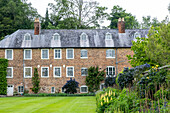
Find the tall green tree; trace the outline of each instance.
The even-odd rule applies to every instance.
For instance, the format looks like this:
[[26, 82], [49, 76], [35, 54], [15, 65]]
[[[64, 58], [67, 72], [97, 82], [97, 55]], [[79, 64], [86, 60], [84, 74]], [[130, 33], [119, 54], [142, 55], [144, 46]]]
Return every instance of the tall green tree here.
[[41, 26], [42, 24], [42, 29], [48, 29], [48, 26], [50, 22], [48, 10], [48, 9], [47, 7], [45, 16], [44, 20], [42, 20]]
[[121, 7], [117, 5], [118, 6], [113, 6], [112, 11], [109, 16], [109, 19], [111, 22], [109, 26], [111, 29], [117, 29], [117, 25], [119, 17], [120, 18], [124, 18], [126, 23], [124, 24], [126, 24], [125, 27], [127, 29], [139, 28], [139, 24], [135, 16], [134, 17], [131, 13], [127, 13], [126, 10], [125, 10]]
[[165, 65], [170, 64], [170, 22], [167, 24], [163, 24], [160, 26], [155, 27], [151, 27], [151, 29], [149, 31], [148, 38], [148, 42], [146, 46], [146, 53], [148, 54], [146, 54], [148, 58], [160, 64], [161, 65]]
[[35, 93], [39, 93], [38, 92], [40, 88], [39, 82], [40, 84], [39, 75], [37, 69], [38, 68], [34, 68], [34, 77], [33, 75], [32, 80], [33, 88], [30, 89]]
[[51, 16], [50, 18], [53, 24], [57, 27], [67, 29], [84, 28], [93, 28], [101, 26], [98, 24], [107, 17], [107, 13], [104, 11], [108, 8], [99, 6], [99, 3], [95, 1], [91, 1], [77, 0], [53, 0], [57, 3], [55, 4], [51, 3], [49, 4], [50, 8], [51, 12], [52, 10]]
[[35, 8], [31, 7], [31, 4], [26, 2], [26, 0], [22, 2], [21, 0], [0, 0], [0, 38], [4, 37], [5, 36], [10, 34], [19, 29], [29, 29], [33, 28], [33, 22], [35, 17], [38, 16], [37, 10]]
[[141, 25], [142, 29], [149, 29], [150, 28], [152, 23], [151, 22], [151, 16], [144, 17], [143, 15], [142, 20], [142, 21]]

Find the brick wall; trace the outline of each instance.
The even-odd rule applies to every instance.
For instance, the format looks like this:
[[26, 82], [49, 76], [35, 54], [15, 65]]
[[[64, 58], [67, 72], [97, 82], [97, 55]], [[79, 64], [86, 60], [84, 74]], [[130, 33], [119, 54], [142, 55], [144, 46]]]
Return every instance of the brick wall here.
[[[71, 78], [67, 77], [66, 76], [66, 67], [69, 66], [74, 66], [74, 76], [75, 80], [79, 82], [79, 86], [84, 85], [85, 85], [85, 76], [81, 76], [81, 69], [82, 67], [99, 66], [99, 68], [104, 69], [108, 66], [115, 66], [116, 69], [116, 58], [106, 58], [106, 48], [101, 49], [103, 48], [98, 49], [94, 48], [88, 48], [88, 59], [81, 59], [80, 57], [81, 53], [80, 50], [82, 49], [74, 49], [74, 59], [66, 59], [66, 49], [61, 49], [62, 51], [62, 59], [54, 59], [54, 49], [49, 49], [49, 59], [45, 60], [46, 59], [41, 59], [41, 49], [32, 49], [32, 60], [25, 60], [25, 67], [32, 67], [32, 76], [34, 72], [34, 68], [40, 65], [39, 69], [38, 67], [38, 71], [40, 78], [40, 88], [41, 86], [40, 92], [50, 93], [51, 91], [51, 87], [55, 87], [56, 91], [61, 90], [61, 89], [66, 82]], [[16, 92], [18, 86], [23, 84], [23, 49], [13, 49], [13, 60], [9, 60], [9, 67], [13, 67], [13, 78], [8, 78], [8, 84], [14, 85], [14, 89]], [[127, 60], [126, 56], [127, 54], [131, 54], [132, 56], [133, 52], [129, 49], [131, 48], [120, 48], [118, 49], [117, 50], [117, 60], [120, 61], [125, 61], [118, 64], [118, 72], [123, 71], [121, 70], [125, 67], [130, 67], [130, 65]], [[53, 75], [53, 67], [55, 66], [61, 66], [61, 78], [54, 78]], [[41, 78], [41, 67], [44, 67], [42, 66], [49, 67], [49, 77], [47, 78]], [[29, 93], [32, 93], [30, 89], [32, 86], [31, 78], [24, 78], [25, 88], [31, 92]], [[0, 49], [0, 58], [5, 58], [5, 49]], [[49, 66], [52, 64], [52, 67]], [[62, 66], [65, 65], [65, 67]], [[116, 53], [116, 48], [115, 51]]]

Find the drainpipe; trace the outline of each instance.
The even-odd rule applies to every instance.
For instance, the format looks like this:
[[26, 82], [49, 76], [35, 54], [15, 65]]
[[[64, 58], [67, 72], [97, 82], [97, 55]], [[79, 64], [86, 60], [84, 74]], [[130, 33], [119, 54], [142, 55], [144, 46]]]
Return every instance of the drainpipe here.
[[118, 73], [118, 68], [117, 55], [117, 47], [116, 50], [116, 77]]
[[25, 84], [24, 79], [24, 65], [25, 67], [24, 62], [24, 47], [23, 49], [23, 94], [24, 92], [24, 88]]

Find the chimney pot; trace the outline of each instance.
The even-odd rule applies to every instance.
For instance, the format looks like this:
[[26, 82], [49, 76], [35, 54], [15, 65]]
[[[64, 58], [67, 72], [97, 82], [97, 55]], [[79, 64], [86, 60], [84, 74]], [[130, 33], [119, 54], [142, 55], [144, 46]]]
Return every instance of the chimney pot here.
[[34, 22], [34, 35], [39, 35], [40, 34], [40, 30], [41, 28], [39, 18], [36, 18]]
[[125, 23], [124, 18], [121, 19], [120, 17], [118, 20], [118, 26], [117, 24], [119, 33], [125, 33]]

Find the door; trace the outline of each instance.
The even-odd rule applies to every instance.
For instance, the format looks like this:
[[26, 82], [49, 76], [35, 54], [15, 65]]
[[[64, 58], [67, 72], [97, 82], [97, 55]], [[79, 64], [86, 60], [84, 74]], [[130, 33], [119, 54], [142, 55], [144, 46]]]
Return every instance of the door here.
[[7, 96], [13, 96], [13, 88], [14, 90], [13, 85], [8, 85], [7, 90]]

